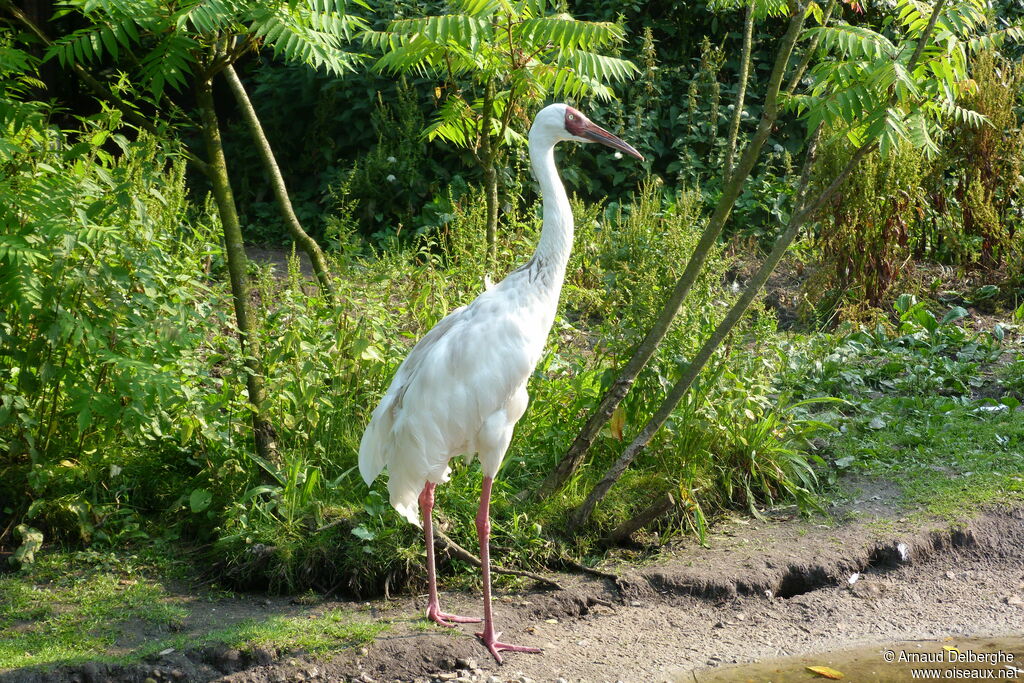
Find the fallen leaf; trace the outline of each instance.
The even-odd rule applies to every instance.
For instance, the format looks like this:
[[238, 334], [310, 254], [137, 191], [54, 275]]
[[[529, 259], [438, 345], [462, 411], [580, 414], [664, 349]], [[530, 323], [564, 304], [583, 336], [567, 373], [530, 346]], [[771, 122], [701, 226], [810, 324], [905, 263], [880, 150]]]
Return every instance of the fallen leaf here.
[[805, 669], [820, 676], [830, 679], [836, 680], [844, 678], [844, 674], [832, 668], [823, 666], [809, 666]]
[[623, 440], [623, 431], [625, 423], [625, 411], [621, 405], [614, 410], [609, 422], [609, 427], [612, 435], [616, 440], [621, 441]]

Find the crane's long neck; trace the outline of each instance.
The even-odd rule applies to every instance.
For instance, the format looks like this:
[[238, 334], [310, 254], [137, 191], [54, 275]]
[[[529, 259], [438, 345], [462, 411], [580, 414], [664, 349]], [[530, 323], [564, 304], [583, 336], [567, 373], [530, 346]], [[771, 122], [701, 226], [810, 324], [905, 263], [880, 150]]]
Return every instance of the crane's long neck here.
[[538, 279], [556, 292], [560, 290], [572, 246], [574, 229], [572, 211], [563, 185], [559, 177], [554, 158], [554, 141], [538, 139], [531, 137], [529, 144], [530, 156], [536, 178], [539, 184], [543, 203], [543, 225], [540, 239], [532, 260], [532, 265], [548, 275]]

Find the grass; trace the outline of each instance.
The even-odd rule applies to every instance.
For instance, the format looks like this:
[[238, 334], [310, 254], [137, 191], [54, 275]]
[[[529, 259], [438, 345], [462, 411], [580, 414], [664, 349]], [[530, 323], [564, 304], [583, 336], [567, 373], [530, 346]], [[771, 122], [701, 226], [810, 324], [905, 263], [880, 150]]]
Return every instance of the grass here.
[[877, 412], [890, 417], [883, 428], [872, 429], [869, 422], [849, 430], [835, 445], [837, 460], [847, 462], [857, 471], [890, 479], [900, 486], [906, 503], [919, 507], [921, 513], [953, 520], [962, 518], [982, 505], [1002, 503], [1018, 503], [1024, 500], [1024, 421], [1020, 412], [988, 405], [958, 407], [945, 411], [903, 411], [891, 397], [871, 402]]
[[0, 577], [0, 670], [27, 667], [44, 667], [88, 661], [131, 664], [170, 647], [179, 651], [219, 644], [242, 650], [262, 648], [280, 652], [304, 652], [320, 656], [368, 643], [389, 626], [341, 609], [311, 610], [294, 616], [244, 617], [226, 626], [213, 627], [229, 618], [201, 619], [205, 604], [220, 605], [226, 594], [209, 591], [200, 593], [198, 598], [167, 588], [185, 575], [184, 563], [120, 553], [58, 552], [41, 555], [31, 569]]
[[1019, 504], [1024, 498], [1024, 419], [1019, 393], [1020, 356], [998, 326], [992, 330], [976, 330], [959, 322], [968, 312], [957, 307], [937, 316], [906, 294], [895, 302], [898, 321], [894, 327], [862, 330], [826, 341], [823, 335], [808, 345], [808, 373], [793, 373], [794, 385], [811, 396], [821, 394], [840, 396], [847, 402], [841, 412], [823, 418], [842, 429], [831, 443], [832, 461], [838, 471], [848, 470], [889, 479], [901, 488], [904, 504], [918, 508], [918, 515], [957, 520], [987, 504]]

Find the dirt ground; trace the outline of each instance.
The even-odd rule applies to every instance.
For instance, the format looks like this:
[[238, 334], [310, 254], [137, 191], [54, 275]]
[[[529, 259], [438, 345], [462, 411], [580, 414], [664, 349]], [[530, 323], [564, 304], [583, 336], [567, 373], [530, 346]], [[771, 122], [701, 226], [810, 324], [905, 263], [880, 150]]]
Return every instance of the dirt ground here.
[[[327, 609], [347, 609], [367, 620], [385, 619], [391, 627], [370, 645], [326, 659], [256, 649], [245, 653], [221, 647], [156, 655], [146, 663], [125, 667], [92, 663], [43, 673], [23, 670], [0, 674], [0, 682], [51, 681], [292, 681], [309, 680], [406, 681], [691, 681], [766, 680], [740, 664], [791, 655], [821, 655], [839, 649], [893, 641], [914, 641], [1024, 635], [1024, 509], [981, 510], [963, 522], [922, 521], [911, 512], [891, 507], [898, 494], [894, 485], [866, 480], [847, 484], [854, 494], [827, 517], [805, 520], [784, 509], [765, 521], [738, 518], [717, 526], [707, 548], [691, 542], [676, 546], [641, 565], [610, 562], [600, 568], [618, 580], [585, 574], [555, 576], [563, 590], [497, 591], [495, 615], [507, 641], [544, 647], [543, 655], [510, 653], [499, 667], [473, 636], [472, 624], [451, 631], [427, 625], [421, 618], [424, 595], [367, 603], [330, 602], [308, 607], [262, 596], [232, 598], [207, 605], [196, 603], [191, 620], [208, 624], [261, 615], [317, 613]], [[478, 594], [444, 593], [441, 607], [461, 614], [478, 614], [481, 608]]]

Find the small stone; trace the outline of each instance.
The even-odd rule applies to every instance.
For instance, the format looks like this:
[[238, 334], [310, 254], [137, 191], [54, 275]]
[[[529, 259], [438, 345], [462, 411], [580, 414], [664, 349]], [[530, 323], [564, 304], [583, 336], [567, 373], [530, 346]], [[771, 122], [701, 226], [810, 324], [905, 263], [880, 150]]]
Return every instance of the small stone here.
[[500, 678], [494, 675], [489, 675], [486, 680], [486, 683], [502, 683]]
[[545, 623], [552, 624], [559, 624], [558, 619], [554, 618], [550, 618], [545, 620]]
[[630, 605], [634, 607], [642, 607], [643, 603], [642, 602], [638, 600], [633, 600], [635, 601], [631, 601]]
[[372, 678], [367, 672], [363, 672], [357, 680], [363, 683], [376, 683], [374, 678]]
[[184, 673], [179, 669], [173, 669], [169, 672], [171, 677], [177, 680], [184, 678]]
[[437, 678], [441, 680], [454, 680], [457, 678], [457, 674], [453, 672], [445, 672], [437, 675]]
[[1007, 605], [1019, 607], [1024, 607], [1024, 599], [1021, 598], [1021, 596], [1015, 594], [1007, 597], [1004, 600]]
[[456, 658], [456, 667], [463, 669], [467, 669], [469, 670], [478, 668], [478, 664], [476, 660], [471, 658]]
[[369, 652], [367, 648], [363, 647], [358, 650], [358, 654], [360, 657], [364, 657], [368, 656]]
[[955, 579], [956, 576], [954, 572], [950, 571], [945, 571], [945, 576], [946, 578], [951, 580]]
[[744, 613], [740, 612], [735, 615], [735, 618], [739, 621], [743, 621], [746, 619], [746, 615]]
[[568, 683], [568, 680], [564, 678], [560, 677], [555, 680], [555, 683]]
[[144, 679], [143, 683], [157, 683], [156, 679], [155, 679], [151, 677], [146, 677], [148, 678]]
[[524, 675], [522, 675], [517, 679], [519, 683], [534, 683], [533, 679], [530, 678]]
[[719, 628], [717, 629], [725, 628], [726, 624], [724, 621], [718, 621], [714, 626], [714, 628]]

